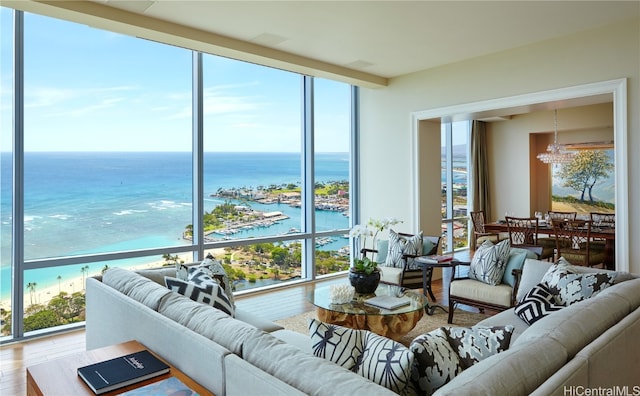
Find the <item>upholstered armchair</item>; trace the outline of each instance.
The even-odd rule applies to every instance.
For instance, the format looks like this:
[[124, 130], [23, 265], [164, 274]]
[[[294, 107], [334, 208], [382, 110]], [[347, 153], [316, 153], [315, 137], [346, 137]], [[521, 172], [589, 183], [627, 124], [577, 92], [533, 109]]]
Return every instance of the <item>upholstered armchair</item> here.
[[[542, 247], [536, 246], [529, 246], [521, 248], [510, 248], [507, 241], [504, 241], [508, 253], [501, 259], [506, 261], [503, 272], [498, 276], [494, 273], [494, 278], [492, 282], [487, 277], [479, 276], [472, 266], [482, 266], [490, 262], [491, 258], [502, 253], [488, 252], [487, 241], [480, 246], [474, 256], [475, 262], [466, 263], [453, 261], [452, 275], [449, 290], [449, 302], [448, 323], [453, 323], [454, 313], [457, 305], [462, 304], [478, 308], [482, 313], [486, 309], [502, 311], [515, 306], [521, 271], [524, 263], [527, 258], [537, 259], [542, 251]], [[494, 246], [489, 242], [494, 249], [500, 249], [505, 247]], [[480, 253], [484, 257], [477, 257]]]
[[[422, 288], [422, 269], [413, 262], [413, 259], [420, 256], [437, 254], [439, 247], [441, 236], [423, 236], [422, 233], [416, 234], [396, 233], [392, 230], [390, 230], [388, 241], [383, 239], [377, 241], [377, 249], [363, 249], [364, 255], [368, 252], [375, 254], [375, 259], [381, 272], [381, 283], [391, 284], [413, 289]], [[414, 249], [407, 247], [414, 244], [421, 243], [422, 250], [420, 254], [416, 254]]]

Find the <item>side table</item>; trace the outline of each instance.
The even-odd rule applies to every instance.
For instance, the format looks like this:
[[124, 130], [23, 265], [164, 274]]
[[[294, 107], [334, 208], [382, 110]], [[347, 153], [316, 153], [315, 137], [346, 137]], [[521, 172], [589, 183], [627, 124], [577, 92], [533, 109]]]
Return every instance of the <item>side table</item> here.
[[[71, 355], [32, 366], [27, 368], [27, 395], [95, 395], [91, 390], [77, 374], [77, 368], [87, 365], [114, 358], [139, 351], [148, 348], [136, 341], [127, 342]], [[213, 394], [174, 367], [170, 365], [170, 372], [141, 382], [106, 393], [103, 395], [114, 395], [174, 376], [194, 391], [201, 395], [211, 395]]]
[[[455, 277], [455, 269], [459, 264], [471, 262], [467, 254], [457, 254], [452, 256], [451, 260], [440, 262], [429, 256], [421, 256], [415, 258], [415, 263], [420, 266], [422, 270], [423, 286], [423, 293], [426, 297], [430, 297], [433, 302], [435, 303], [436, 299], [433, 293], [431, 284], [432, 282], [432, 277], [434, 268], [452, 268], [451, 280]], [[439, 308], [446, 312], [448, 311], [444, 306], [437, 304], [432, 304], [428, 302], [425, 308], [425, 312], [429, 315], [433, 315], [435, 309]]]

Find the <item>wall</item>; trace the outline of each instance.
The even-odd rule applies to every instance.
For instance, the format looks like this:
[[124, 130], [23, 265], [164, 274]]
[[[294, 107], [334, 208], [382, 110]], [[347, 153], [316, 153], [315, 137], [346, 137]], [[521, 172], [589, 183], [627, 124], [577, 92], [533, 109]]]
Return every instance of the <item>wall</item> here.
[[[361, 138], [362, 200], [361, 205], [363, 218], [391, 216], [403, 219], [414, 227], [421, 227], [413, 223], [414, 215], [410, 197], [412, 172], [412, 131], [411, 116], [412, 112], [481, 101], [623, 78], [627, 78], [628, 124], [627, 148], [640, 147], [640, 18], [636, 17], [626, 22], [475, 59], [392, 79], [386, 89], [361, 89]], [[640, 273], [640, 246], [632, 242], [640, 239], [640, 221], [629, 221], [630, 270]], [[640, 196], [640, 156], [629, 154], [628, 187], [630, 197]], [[640, 219], [640, 206], [629, 198], [629, 219]], [[528, 143], [517, 148], [525, 152], [517, 154], [528, 158]], [[433, 217], [432, 222], [439, 222], [439, 217]]]

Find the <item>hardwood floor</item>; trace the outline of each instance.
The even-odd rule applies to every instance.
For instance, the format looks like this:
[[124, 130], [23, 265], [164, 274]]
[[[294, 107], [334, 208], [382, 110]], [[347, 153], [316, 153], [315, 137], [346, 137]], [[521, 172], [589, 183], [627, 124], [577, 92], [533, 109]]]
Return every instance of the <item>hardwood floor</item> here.
[[[84, 328], [64, 333], [0, 346], [0, 395], [26, 395], [26, 368], [30, 366], [86, 350]], [[301, 285], [287, 287], [274, 291], [236, 296], [236, 306], [242, 309], [273, 321], [300, 314], [311, 310], [315, 307], [307, 301], [307, 294], [312, 291], [312, 285]], [[434, 280], [432, 287], [438, 302], [442, 304], [448, 304], [446, 293], [442, 290], [448, 290], [448, 281], [444, 282], [444, 289], [442, 280]], [[324, 284], [343, 283], [346, 279], [342, 277], [318, 282]]]

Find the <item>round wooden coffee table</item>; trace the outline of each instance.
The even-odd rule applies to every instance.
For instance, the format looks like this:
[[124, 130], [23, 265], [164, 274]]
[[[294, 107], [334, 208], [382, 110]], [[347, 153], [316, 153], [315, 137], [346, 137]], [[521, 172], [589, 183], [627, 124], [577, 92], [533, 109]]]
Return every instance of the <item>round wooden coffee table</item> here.
[[[380, 284], [374, 294], [364, 295], [355, 295], [352, 301], [342, 304], [335, 304], [330, 301], [330, 286], [316, 287], [308, 297], [310, 302], [316, 306], [318, 319], [323, 322], [351, 328], [369, 330], [375, 333], [398, 341], [411, 330], [423, 316], [428, 300], [424, 295], [398, 286]], [[367, 305], [364, 301], [375, 296], [392, 296], [406, 298], [410, 304], [391, 310], [383, 309]]]

